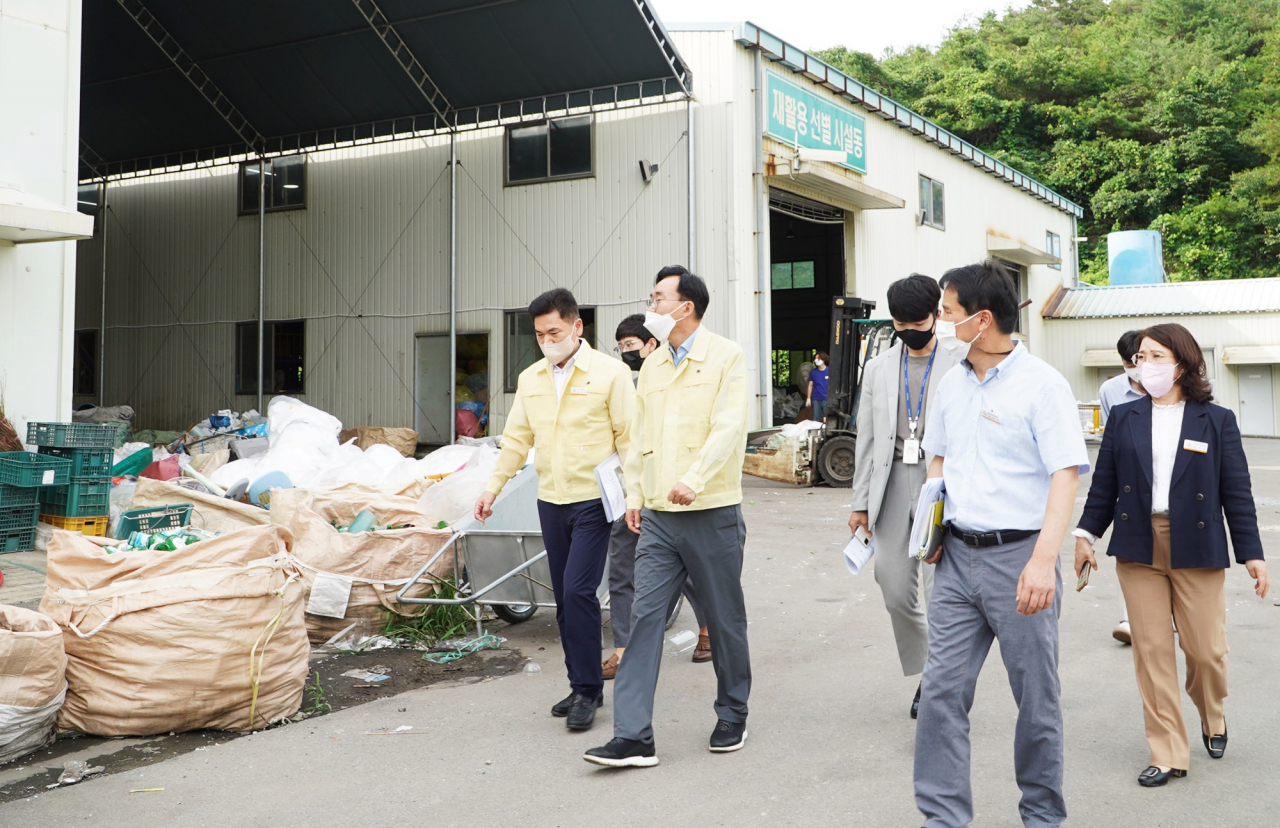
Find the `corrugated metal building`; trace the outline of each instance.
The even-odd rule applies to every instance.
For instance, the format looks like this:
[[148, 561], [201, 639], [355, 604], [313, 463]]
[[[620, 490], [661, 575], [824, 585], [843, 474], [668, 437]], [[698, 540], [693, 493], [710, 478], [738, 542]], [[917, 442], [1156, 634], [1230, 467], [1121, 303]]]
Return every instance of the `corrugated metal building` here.
[[1097, 400], [1099, 384], [1123, 370], [1115, 344], [1124, 332], [1174, 321], [1187, 327], [1201, 345], [1217, 403], [1236, 411], [1243, 434], [1272, 437], [1280, 432], [1280, 425], [1273, 392], [1280, 382], [1280, 278], [1254, 279], [1097, 287], [1085, 285], [1060, 291], [1044, 308], [1045, 348], [1042, 355], [1066, 375], [1080, 401]]
[[[266, 391], [296, 394], [353, 425], [417, 426], [424, 443], [451, 438], [450, 388], [465, 402], [488, 377], [494, 429], [500, 428], [518, 371], [539, 356], [523, 309], [534, 295], [553, 286], [571, 287], [584, 307], [596, 347], [611, 349], [616, 323], [642, 310], [655, 273], [663, 264], [689, 263], [712, 287], [707, 326], [743, 344], [758, 402], [754, 423], [772, 424], [772, 385], [789, 381], [787, 364], [826, 347], [831, 296], [853, 294], [883, 304], [887, 284], [914, 271], [932, 274], [995, 254], [1014, 266], [1033, 309], [1076, 281], [1075, 204], [750, 23], [671, 32], [671, 41], [694, 80], [691, 97], [661, 93], [622, 105], [567, 107], [556, 117], [516, 115], [457, 135], [457, 362], [449, 367], [450, 139], [443, 134], [360, 142], [270, 159], [265, 222]], [[134, 405], [140, 426], [181, 428], [220, 408], [248, 409], [255, 404], [258, 285], [257, 162], [110, 181], [107, 190], [107, 254], [103, 268], [101, 235], [80, 245], [76, 327], [93, 332], [105, 318], [103, 403]], [[1034, 351], [1048, 335], [1042, 316], [1026, 311], [1021, 330]]]

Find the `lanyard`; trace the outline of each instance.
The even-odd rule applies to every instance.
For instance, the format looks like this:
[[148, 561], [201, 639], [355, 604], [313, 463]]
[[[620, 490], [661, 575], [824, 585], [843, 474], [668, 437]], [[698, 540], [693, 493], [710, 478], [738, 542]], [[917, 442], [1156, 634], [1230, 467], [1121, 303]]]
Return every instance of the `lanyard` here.
[[904, 344], [903, 351], [903, 364], [904, 386], [909, 427], [911, 434], [911, 439], [914, 439], [919, 421], [923, 414], [923, 408], [925, 393], [928, 383], [932, 365], [938, 349], [936, 344], [930, 355], [920, 390], [918, 402], [915, 412], [913, 413], [908, 371], [908, 353]]

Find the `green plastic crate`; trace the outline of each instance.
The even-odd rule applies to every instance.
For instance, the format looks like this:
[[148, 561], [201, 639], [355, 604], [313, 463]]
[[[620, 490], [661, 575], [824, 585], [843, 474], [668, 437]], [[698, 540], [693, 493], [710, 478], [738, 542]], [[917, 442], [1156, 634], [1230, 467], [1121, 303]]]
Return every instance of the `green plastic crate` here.
[[172, 505], [131, 510], [122, 514], [116, 530], [116, 539], [128, 539], [134, 532], [153, 533], [167, 529], [184, 527], [190, 525], [190, 518], [193, 507], [192, 503]]
[[4, 553], [30, 550], [34, 548], [36, 531], [33, 526], [31, 529], [18, 531], [10, 533], [0, 533], [0, 553]]
[[57, 457], [68, 460], [71, 464], [70, 477], [72, 481], [98, 480], [110, 477], [114, 460], [114, 450], [109, 448], [79, 449], [41, 446], [38, 452], [43, 455]]
[[0, 453], [0, 483], [22, 487], [54, 486], [67, 484], [70, 480], [71, 462], [62, 458], [21, 451]]
[[26, 443], [30, 445], [66, 448], [113, 448], [117, 437], [124, 424], [50, 423], [29, 423]]
[[0, 534], [11, 533], [22, 530], [34, 529], [38, 521], [39, 505], [31, 505], [4, 509], [0, 509]]
[[0, 484], [0, 509], [4, 509], [21, 506], [37, 505], [39, 501], [39, 489], [34, 487], [22, 487], [5, 484]]
[[62, 517], [91, 517], [109, 514], [110, 480], [75, 482], [65, 486], [47, 488], [41, 491], [41, 512]]

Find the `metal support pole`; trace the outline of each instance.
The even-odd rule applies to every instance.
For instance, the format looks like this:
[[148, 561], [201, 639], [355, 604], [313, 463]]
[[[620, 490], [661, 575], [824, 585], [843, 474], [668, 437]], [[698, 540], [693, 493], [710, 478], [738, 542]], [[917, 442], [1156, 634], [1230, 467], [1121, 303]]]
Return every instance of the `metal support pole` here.
[[455, 425], [456, 409], [457, 333], [457, 181], [456, 170], [458, 161], [457, 154], [457, 132], [450, 132], [450, 225], [449, 229], [450, 243], [449, 284], [449, 326], [450, 348], [449, 389], [450, 408], [447, 423], [450, 444], [456, 443], [456, 430]]
[[758, 322], [760, 428], [772, 428], [771, 304], [768, 253], [768, 230], [763, 143], [765, 94], [763, 89], [764, 77], [762, 53], [757, 48], [754, 53], [755, 110], [755, 129], [753, 135], [755, 162], [755, 189]]
[[102, 242], [101, 247], [101, 314], [98, 346], [99, 358], [98, 406], [105, 406], [105, 342], [106, 330], [108, 227], [107, 202], [107, 193], [108, 181], [104, 178], [102, 184], [99, 212], [101, 219]]
[[259, 303], [257, 345], [257, 410], [260, 414], [264, 413], [264, 374], [263, 370], [264, 354], [265, 308], [265, 159], [259, 157], [259, 293]]
[[686, 98], [687, 173], [688, 177], [687, 185], [688, 259], [688, 268], [695, 273], [699, 272], [697, 260], [696, 227], [694, 121], [691, 98]]

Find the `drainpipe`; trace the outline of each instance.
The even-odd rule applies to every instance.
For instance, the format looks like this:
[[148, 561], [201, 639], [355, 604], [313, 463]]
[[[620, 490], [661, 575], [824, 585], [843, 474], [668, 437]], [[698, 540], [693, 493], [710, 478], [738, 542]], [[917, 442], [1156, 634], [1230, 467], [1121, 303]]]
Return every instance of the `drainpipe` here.
[[687, 141], [687, 199], [688, 249], [687, 253], [688, 267], [693, 273], [698, 273], [696, 237], [695, 184], [695, 157], [694, 134], [694, 119], [692, 109], [692, 97], [686, 97]]
[[759, 394], [760, 428], [772, 427], [771, 312], [770, 282], [768, 277], [767, 246], [767, 214], [763, 142], [765, 97], [763, 60], [761, 51], [757, 48], [754, 52], [755, 97], [755, 128], [752, 136], [755, 156], [755, 179], [756, 235], [759, 369]]
[[100, 333], [98, 345], [99, 358], [98, 406], [105, 406], [105, 349], [107, 294], [107, 239], [108, 235], [107, 192], [108, 183], [105, 177], [102, 184], [101, 199], [99, 210], [101, 217], [102, 238], [101, 253], [101, 306]]
[[265, 413], [264, 402], [264, 374], [263, 370], [264, 352], [265, 306], [265, 159], [259, 156], [259, 297], [257, 365], [257, 410], [260, 415]]
[[450, 131], [450, 210], [449, 317], [450, 354], [449, 383], [450, 408], [446, 426], [449, 430], [449, 443], [453, 445], [456, 441], [455, 419], [456, 415], [457, 319], [456, 319], [457, 305], [456, 297], [457, 291], [457, 181], [456, 170], [458, 161], [457, 156], [456, 132]]

